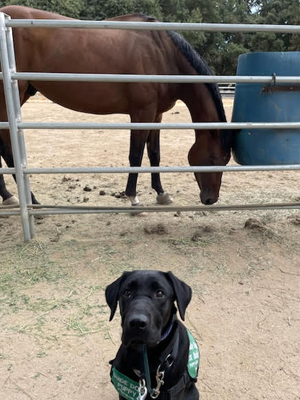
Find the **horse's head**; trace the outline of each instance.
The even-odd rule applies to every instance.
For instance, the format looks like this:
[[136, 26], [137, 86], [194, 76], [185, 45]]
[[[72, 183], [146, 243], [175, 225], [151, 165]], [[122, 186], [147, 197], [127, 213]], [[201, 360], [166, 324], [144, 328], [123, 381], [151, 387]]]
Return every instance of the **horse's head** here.
[[[216, 165], [224, 166], [229, 162], [231, 153], [232, 131], [226, 131], [215, 130], [207, 131], [202, 131], [198, 130], [196, 133], [196, 140], [189, 152], [188, 159], [191, 166], [218, 166]], [[222, 177], [222, 172], [198, 172], [194, 174], [200, 189], [200, 199], [203, 204], [207, 205], [211, 205], [218, 201]]]

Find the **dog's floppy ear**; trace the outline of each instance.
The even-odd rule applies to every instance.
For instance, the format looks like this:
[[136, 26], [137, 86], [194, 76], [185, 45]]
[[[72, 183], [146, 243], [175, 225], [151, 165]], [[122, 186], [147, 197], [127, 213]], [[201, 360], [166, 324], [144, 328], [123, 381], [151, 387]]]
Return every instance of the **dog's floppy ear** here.
[[192, 295], [192, 291], [191, 287], [186, 284], [186, 283], [176, 277], [172, 272], [167, 272], [169, 273], [166, 273], [168, 279], [171, 283], [173, 287], [177, 304], [180, 316], [183, 321], [185, 316], [185, 311], [187, 307], [191, 300]]
[[113, 318], [116, 311], [117, 306], [119, 298], [119, 293], [121, 285], [125, 279], [131, 273], [129, 272], [124, 272], [118, 279], [106, 287], [105, 293], [106, 301], [111, 310], [111, 313], [109, 321], [111, 321]]

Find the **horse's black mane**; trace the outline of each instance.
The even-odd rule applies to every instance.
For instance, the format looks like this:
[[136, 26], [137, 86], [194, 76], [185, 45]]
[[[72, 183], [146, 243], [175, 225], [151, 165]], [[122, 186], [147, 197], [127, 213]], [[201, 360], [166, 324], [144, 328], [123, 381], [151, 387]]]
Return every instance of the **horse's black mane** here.
[[[212, 75], [212, 71], [204, 60], [183, 37], [174, 31], [167, 31], [167, 33], [179, 50], [180, 50], [191, 65], [199, 75]], [[221, 121], [226, 123], [226, 117], [223, 106], [221, 95], [217, 84], [213, 83], [205, 83], [211, 94], [217, 108], [218, 115]], [[133, 20], [141, 20], [147, 22], [157, 22], [158, 20], [151, 16], [146, 15], [142, 13], [136, 13], [130, 15]], [[118, 19], [121, 17], [117, 17]]]
[[[172, 31], [167, 31], [167, 33], [174, 43], [184, 55], [191, 65], [199, 75], [213, 75], [208, 65], [203, 59], [193, 48], [185, 39], [176, 32]], [[218, 85], [215, 83], [205, 83], [205, 84], [210, 92], [215, 103], [220, 121], [226, 122], [226, 117], [221, 96]], [[222, 144], [225, 149], [230, 152], [232, 145], [235, 132], [231, 129], [223, 130], [221, 137]]]
[[[168, 35], [176, 46], [179, 49], [190, 64], [199, 75], [212, 75], [212, 71], [204, 60], [186, 40], [180, 35], [174, 31], [167, 31]], [[215, 83], [205, 83], [208, 89], [211, 94], [216, 107], [219, 119], [223, 122], [226, 122], [226, 117], [221, 96], [218, 85]], [[230, 129], [222, 132], [225, 132], [221, 137], [222, 142], [224, 147], [230, 151], [232, 145], [233, 135], [234, 131]], [[146, 22], [157, 22], [157, 18], [150, 17], [143, 14], [134, 14], [134, 16]]]
[[[212, 75], [212, 71], [204, 60], [183, 37], [174, 31], [167, 31], [167, 33], [174, 43], [183, 54], [188, 61], [195, 70], [199, 75]], [[220, 92], [217, 84], [213, 83], [205, 83], [211, 94], [217, 108], [219, 118], [222, 122], [226, 122], [226, 116], [224, 110]], [[132, 16], [142, 20], [146, 22], [157, 22], [157, 19], [153, 17], [145, 15], [141, 13], [137, 13], [132, 15]]]
[[[167, 33], [174, 43], [184, 55], [191, 65], [199, 75], [212, 75], [212, 71], [207, 64], [203, 59], [193, 48], [185, 39], [176, 32], [172, 31], [167, 31]], [[205, 83], [210, 92], [214, 100], [215, 104], [217, 108], [219, 118], [222, 122], [226, 122], [226, 118], [224, 110], [220, 92], [217, 84], [213, 83]]]

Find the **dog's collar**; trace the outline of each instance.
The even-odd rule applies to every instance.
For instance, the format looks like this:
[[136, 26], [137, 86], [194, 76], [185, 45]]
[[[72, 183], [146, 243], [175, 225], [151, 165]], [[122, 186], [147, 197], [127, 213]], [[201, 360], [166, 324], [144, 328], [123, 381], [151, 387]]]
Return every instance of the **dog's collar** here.
[[158, 344], [167, 338], [171, 332], [173, 328], [175, 319], [173, 318], [175, 317], [173, 317], [169, 325], [165, 331], [163, 333], [161, 339], [156, 343]]

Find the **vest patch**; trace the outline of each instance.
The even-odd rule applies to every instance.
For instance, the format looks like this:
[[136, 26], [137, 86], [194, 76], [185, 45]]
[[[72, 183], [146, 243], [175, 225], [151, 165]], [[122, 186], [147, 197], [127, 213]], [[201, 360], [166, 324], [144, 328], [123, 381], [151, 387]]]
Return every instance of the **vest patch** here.
[[111, 380], [115, 388], [121, 396], [128, 400], [134, 400], [138, 399], [138, 392], [139, 384], [121, 373], [114, 367], [112, 369], [112, 376]]
[[198, 373], [200, 362], [200, 353], [199, 348], [196, 341], [190, 331], [187, 329], [190, 344], [189, 347], [189, 355], [187, 369], [188, 367], [188, 372], [191, 378], [196, 379], [198, 375]]

